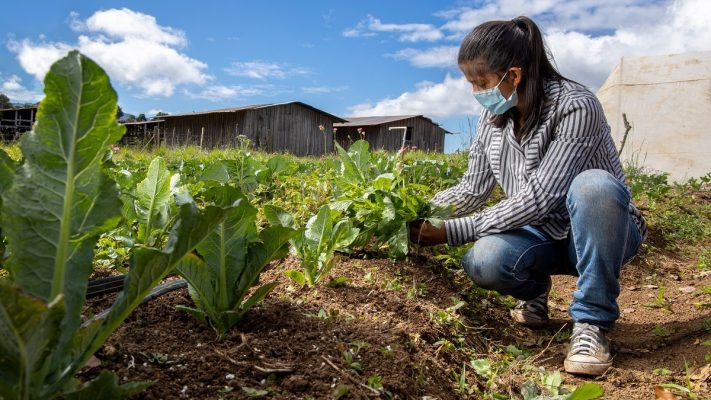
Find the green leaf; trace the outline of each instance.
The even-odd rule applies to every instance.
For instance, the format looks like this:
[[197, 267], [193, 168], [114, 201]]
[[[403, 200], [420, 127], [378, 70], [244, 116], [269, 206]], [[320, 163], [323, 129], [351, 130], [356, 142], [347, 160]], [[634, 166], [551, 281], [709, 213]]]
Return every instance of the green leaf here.
[[286, 156], [282, 155], [275, 155], [268, 160], [266, 164], [271, 171], [273, 175], [283, 175], [295, 173], [298, 168], [298, 164], [289, 160]]
[[350, 146], [349, 150], [346, 151], [336, 143], [335, 145], [339, 154], [339, 157], [341, 161], [341, 172], [344, 178], [348, 180], [352, 184], [362, 184], [366, 183], [370, 175], [369, 171], [370, 167], [370, 154], [368, 150], [369, 145], [367, 141], [362, 140], [358, 140]]
[[[4, 150], [0, 150], [0, 196], [4, 193], [6, 189], [10, 187], [13, 181], [16, 170], [18, 166], [16, 162], [10, 158], [8, 154]], [[0, 197], [0, 208], [2, 205], [2, 200]]]
[[604, 394], [604, 390], [599, 384], [593, 383], [585, 383], [574, 390], [570, 395], [569, 400], [589, 400], [596, 399], [600, 397]]
[[164, 227], [167, 222], [170, 208], [171, 192], [171, 181], [172, 175], [167, 169], [165, 161], [160, 157], [156, 157], [150, 164], [148, 169], [146, 178], [137, 185], [136, 192], [137, 198], [135, 204], [136, 211], [139, 224], [138, 237], [139, 242], [153, 244], [150, 240], [154, 229], [160, 229]]
[[20, 288], [0, 283], [0, 351], [0, 398], [38, 398], [42, 392], [45, 371], [41, 369], [47, 362], [59, 340], [61, 331], [60, 326], [65, 311], [63, 298], [60, 294], [54, 301], [48, 304], [34, 297], [26, 295]]
[[265, 216], [270, 225], [277, 226], [282, 226], [294, 229], [298, 229], [298, 226], [292, 215], [282, 208], [274, 205], [265, 205], [263, 211]]
[[345, 276], [339, 276], [332, 279], [328, 282], [327, 286], [333, 288], [345, 285], [349, 280], [349, 278]]
[[201, 310], [194, 308], [180, 305], [176, 305], [176, 309], [187, 313], [202, 324], [209, 325], [207, 313]]
[[333, 229], [333, 240], [334, 244], [333, 248], [337, 250], [347, 250], [350, 245], [356, 240], [360, 231], [358, 228], [353, 228], [351, 221], [347, 219], [337, 222]]
[[331, 237], [332, 229], [331, 211], [327, 204], [321, 207], [320, 207], [316, 216], [311, 217], [307, 223], [305, 232], [304, 233], [305, 238], [312, 243], [315, 248], [321, 249], [325, 242]]
[[409, 246], [409, 230], [407, 224], [402, 224], [396, 232], [388, 239], [389, 253], [390, 256], [396, 259], [400, 259], [405, 257], [407, 255]]
[[477, 374], [485, 378], [490, 378], [492, 374], [490, 362], [486, 359], [474, 359], [476, 360], [471, 360], [471, 364]]
[[250, 309], [255, 305], [262, 301], [266, 296], [268, 294], [277, 286], [278, 282], [271, 282], [271, 283], [264, 285], [257, 289], [249, 299], [243, 303], [239, 305], [238, 309], [234, 311], [239, 311], [240, 316]]
[[122, 385], [119, 385], [118, 378], [113, 372], [102, 370], [98, 377], [86, 384], [78, 390], [65, 394], [64, 397], [68, 400], [72, 400], [123, 399], [137, 394], [144, 390], [153, 384], [153, 382], [133, 382]]
[[222, 161], [217, 161], [208, 165], [204, 170], [199, 179], [201, 181], [213, 181], [217, 182], [221, 184], [226, 184], [229, 180], [229, 174], [227, 168]]
[[295, 282], [301, 286], [305, 285], [305, 278], [304, 274], [300, 271], [294, 270], [288, 270], [284, 272], [284, 275], [291, 279]]
[[91, 272], [94, 246], [100, 234], [115, 227], [119, 223], [121, 206], [115, 183], [106, 177], [102, 165], [111, 145], [123, 135], [125, 129], [115, 122], [116, 96], [106, 75], [97, 64], [73, 50], [65, 57], [53, 64], [44, 80], [46, 96], [39, 106], [34, 130], [22, 136], [20, 146], [24, 156], [24, 163], [17, 171], [11, 186], [3, 193], [2, 222], [11, 256], [6, 265], [14, 282], [29, 293], [47, 302], [63, 295], [66, 311], [62, 320], [61, 334], [52, 362], [46, 371], [50, 375], [66, 367], [73, 340], [80, 323], [81, 310], [84, 303], [88, 277]]

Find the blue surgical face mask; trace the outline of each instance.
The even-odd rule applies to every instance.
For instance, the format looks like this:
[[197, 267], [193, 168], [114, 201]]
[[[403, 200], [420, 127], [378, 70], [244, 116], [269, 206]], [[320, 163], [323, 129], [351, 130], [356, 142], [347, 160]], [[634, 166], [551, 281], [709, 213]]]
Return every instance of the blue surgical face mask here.
[[517, 105], [518, 99], [516, 90], [514, 89], [510, 98], [506, 99], [501, 93], [499, 87], [508, 73], [507, 71], [497, 85], [492, 88], [475, 92], [473, 94], [477, 101], [485, 108], [494, 114], [499, 115], [504, 113], [513, 107]]

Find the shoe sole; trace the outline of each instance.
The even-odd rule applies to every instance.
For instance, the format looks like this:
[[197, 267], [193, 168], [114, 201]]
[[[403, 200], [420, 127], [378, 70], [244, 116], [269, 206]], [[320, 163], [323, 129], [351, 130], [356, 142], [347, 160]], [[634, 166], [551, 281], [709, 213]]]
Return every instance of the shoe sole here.
[[549, 323], [549, 318], [543, 319], [535, 319], [527, 318], [523, 315], [515, 310], [510, 310], [510, 315], [514, 322], [527, 327], [533, 328], [537, 328], [545, 326]]
[[612, 362], [604, 363], [596, 363], [580, 362], [565, 360], [564, 363], [564, 369], [567, 373], [574, 374], [587, 375], [598, 376], [603, 374], [612, 366]]

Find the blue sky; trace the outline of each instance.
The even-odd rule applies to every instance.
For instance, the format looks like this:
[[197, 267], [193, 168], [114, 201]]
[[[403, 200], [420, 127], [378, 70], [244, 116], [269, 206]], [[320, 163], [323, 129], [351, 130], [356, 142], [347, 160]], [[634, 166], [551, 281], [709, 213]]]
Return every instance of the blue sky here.
[[[203, 1], [198, 3], [174, 1], [60, 1], [8, 2], [0, 16], [0, 90], [16, 102], [35, 101], [41, 97], [41, 80], [51, 62], [72, 48], [78, 48], [105, 68], [119, 94], [119, 103], [125, 112], [153, 114], [158, 111], [173, 113], [254, 104], [299, 100], [339, 116], [424, 114], [453, 132], [467, 132], [467, 118], [477, 115], [480, 110], [455, 64], [457, 47], [463, 36], [477, 24], [492, 19], [509, 19], [517, 15], [528, 15], [538, 22], [562, 73], [595, 89], [599, 87], [621, 56], [662, 54], [711, 50], [711, 2], [704, 0], [595, 0], [357, 1]], [[462, 146], [467, 135], [448, 136], [445, 150], [452, 151]]]

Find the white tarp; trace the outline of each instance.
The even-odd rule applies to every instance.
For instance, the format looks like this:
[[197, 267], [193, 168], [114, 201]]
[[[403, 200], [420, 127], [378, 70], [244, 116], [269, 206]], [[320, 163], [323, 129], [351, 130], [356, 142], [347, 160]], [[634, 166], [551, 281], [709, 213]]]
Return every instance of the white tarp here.
[[711, 51], [676, 55], [640, 57], [623, 57], [597, 93], [611, 127], [613, 137], [619, 148], [625, 132], [625, 126], [622, 114], [626, 114], [627, 119], [631, 126], [622, 155], [622, 161], [656, 171], [668, 172], [671, 181], [683, 181], [689, 178], [703, 176], [711, 172], [711, 90]]

